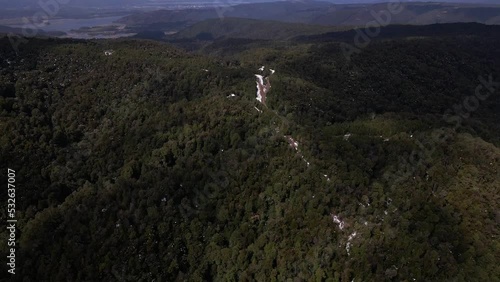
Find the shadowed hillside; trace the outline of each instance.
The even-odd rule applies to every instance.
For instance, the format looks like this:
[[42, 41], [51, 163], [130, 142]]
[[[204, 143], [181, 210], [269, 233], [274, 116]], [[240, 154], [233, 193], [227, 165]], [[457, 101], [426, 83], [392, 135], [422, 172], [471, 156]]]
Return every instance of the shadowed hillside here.
[[212, 40], [220, 37], [258, 39], [273, 40], [286, 40], [298, 35], [316, 34], [329, 32], [349, 29], [349, 27], [331, 27], [319, 26], [295, 23], [286, 23], [274, 21], [265, 21], [240, 18], [224, 18], [224, 20], [214, 19], [208, 20], [198, 23], [171, 36], [172, 39], [192, 38], [204, 40]]

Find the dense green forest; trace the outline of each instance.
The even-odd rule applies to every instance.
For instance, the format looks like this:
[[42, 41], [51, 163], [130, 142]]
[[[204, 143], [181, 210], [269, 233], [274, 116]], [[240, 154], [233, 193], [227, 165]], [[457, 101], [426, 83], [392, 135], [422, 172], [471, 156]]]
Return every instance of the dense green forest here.
[[[7, 37], [0, 38], [0, 158], [3, 184], [7, 167], [16, 170], [16, 202], [18, 225], [17, 273], [12, 279], [20, 281], [500, 281], [500, 116], [500, 44], [497, 28], [480, 33], [454, 36], [382, 36], [347, 59], [337, 39], [278, 41], [222, 38], [203, 43], [203, 48], [189, 52], [171, 44], [142, 40], [82, 40], [34, 38], [14, 52]], [[265, 106], [256, 100], [256, 73], [268, 76], [271, 86]], [[1, 202], [2, 219], [7, 218], [6, 200]], [[7, 229], [0, 230], [1, 238], [8, 238]], [[7, 198], [6, 189], [1, 189], [2, 200]], [[1, 244], [2, 253], [7, 253], [7, 244]]]

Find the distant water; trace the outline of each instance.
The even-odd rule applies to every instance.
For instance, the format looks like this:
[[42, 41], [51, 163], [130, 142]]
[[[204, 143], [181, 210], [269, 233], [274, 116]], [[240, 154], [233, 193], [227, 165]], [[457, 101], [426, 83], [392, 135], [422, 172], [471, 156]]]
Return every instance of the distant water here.
[[[124, 16], [115, 16], [113, 17], [106, 17], [87, 19], [52, 19], [48, 21], [48, 24], [43, 25], [39, 25], [38, 28], [47, 31], [57, 31], [68, 32], [72, 30], [76, 30], [85, 27], [91, 27], [98, 26], [109, 25], [113, 23], [113, 21], [118, 20]], [[25, 25], [9, 25], [12, 27], [16, 27], [23, 28]]]

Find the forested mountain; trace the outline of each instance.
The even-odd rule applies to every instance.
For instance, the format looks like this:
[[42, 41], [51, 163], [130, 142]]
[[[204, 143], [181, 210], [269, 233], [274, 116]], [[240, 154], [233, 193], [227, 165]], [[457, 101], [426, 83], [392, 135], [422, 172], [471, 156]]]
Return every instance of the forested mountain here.
[[181, 31], [165, 38], [169, 40], [176, 39], [191, 39], [210, 40], [222, 37], [231, 38], [264, 39], [262, 40], [283, 40], [290, 39], [299, 35], [303, 36], [311, 34], [322, 34], [330, 32], [336, 32], [344, 30], [351, 30], [353, 27], [329, 27], [296, 23], [289, 23], [274, 21], [268, 21], [240, 18], [225, 18], [224, 20], [216, 19], [205, 20]]
[[[347, 57], [344, 49], [353, 39], [328, 33], [318, 37], [299, 36], [289, 40], [269, 40], [227, 37], [206, 41], [202, 48], [190, 53], [171, 44], [142, 40], [81, 40], [32, 38], [15, 52], [6, 36], [0, 39], [0, 159], [2, 172], [10, 168], [16, 171], [16, 199], [18, 234], [16, 280], [23, 281], [367, 281], [500, 281], [500, 200], [500, 96], [500, 45], [499, 28], [465, 24], [461, 35], [456, 27], [433, 25], [416, 34], [412, 27], [398, 26]], [[1, 203], [2, 218], [7, 218], [6, 200]], [[1, 238], [7, 238], [9, 230], [1, 229]], [[6, 199], [6, 188], [1, 190], [2, 199]], [[7, 254], [7, 244], [0, 245]]]
[[[472, 23], [453, 23], [449, 24], [437, 24], [418, 26], [420, 25], [391, 25], [380, 28], [380, 32], [376, 36], [376, 40], [387, 39], [392, 39], [436, 37], [442, 36], [445, 37], [456, 37], [473, 36], [477, 37], [481, 36], [490, 38], [493, 37], [500, 37], [500, 30], [497, 26]], [[344, 31], [340, 30], [323, 33], [312, 33], [308, 35], [304, 33], [291, 38], [295, 41], [304, 42], [327, 42], [336, 41], [349, 43], [353, 44], [354, 38], [360, 38], [364, 35], [364, 40], [372, 40], [368, 37], [366, 28], [357, 30], [349, 29]]]

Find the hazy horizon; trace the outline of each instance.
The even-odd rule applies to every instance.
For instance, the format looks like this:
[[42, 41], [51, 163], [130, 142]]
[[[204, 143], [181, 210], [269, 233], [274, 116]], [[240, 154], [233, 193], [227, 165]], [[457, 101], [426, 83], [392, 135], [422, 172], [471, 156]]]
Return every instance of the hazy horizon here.
[[[62, 5], [70, 7], [100, 8], [109, 7], [117, 7], [128, 8], [136, 6], [158, 6], [179, 5], [202, 4], [218, 6], [219, 5], [235, 5], [247, 3], [272, 2], [280, 2], [284, 1], [299, 2], [328, 2], [336, 4], [376, 3], [391, 2], [388, 0], [325, 0], [320, 1], [302, 0], [191, 0], [187, 1], [171, 0], [49, 0], [45, 1], [39, 0], [21, 0], [17, 1], [1, 0], [2, 9], [30, 8], [39, 7], [45, 3], [48, 5], [54, 1]], [[483, 3], [490, 4], [500, 4], [500, 0], [481, 0], [477, 1], [469, 0], [439, 0], [435, 1], [417, 0], [403, 0], [400, 2], [431, 2], [454, 3], [470, 3], [479, 4]]]

